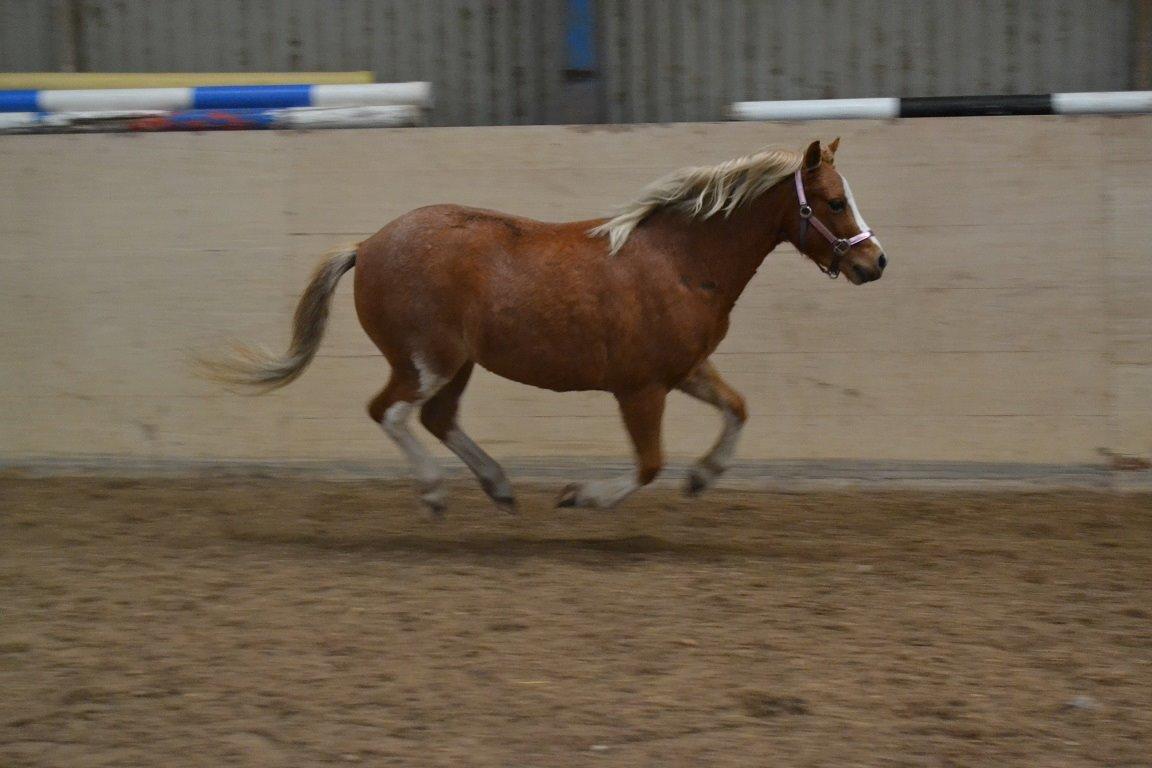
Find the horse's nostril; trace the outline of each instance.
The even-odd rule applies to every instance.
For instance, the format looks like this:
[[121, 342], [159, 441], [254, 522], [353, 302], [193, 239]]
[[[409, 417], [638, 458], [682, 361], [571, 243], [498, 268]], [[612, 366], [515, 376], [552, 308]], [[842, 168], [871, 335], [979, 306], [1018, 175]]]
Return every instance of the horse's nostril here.
[[878, 261], [878, 265], [881, 270], [885, 268], [887, 264], [887, 260], [885, 254], [880, 254]]

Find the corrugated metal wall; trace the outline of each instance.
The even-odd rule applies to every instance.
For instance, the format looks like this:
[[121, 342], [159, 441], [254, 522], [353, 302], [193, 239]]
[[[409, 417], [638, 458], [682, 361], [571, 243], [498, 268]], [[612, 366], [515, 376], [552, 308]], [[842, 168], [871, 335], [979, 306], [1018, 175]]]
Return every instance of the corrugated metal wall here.
[[[434, 123], [447, 125], [548, 123], [557, 112], [563, 75], [565, 0], [0, 0], [0, 68], [11, 71], [56, 70], [53, 48], [66, 44], [67, 25], [60, 23], [72, 5], [79, 5], [78, 60], [83, 70], [113, 72], [182, 71], [324, 71], [372, 70], [380, 81], [430, 80], [434, 85]], [[54, 45], [44, 42], [51, 37], [64, 38]]]
[[562, 67], [564, 0], [214, 0], [152, 0], [143, 3], [120, 0], [84, 0], [86, 64], [91, 71], [126, 71], [373, 70], [381, 81], [431, 80], [434, 84], [434, 122], [440, 124], [547, 123], [559, 90]]
[[1131, 19], [1134, 4], [1128, 0], [794, 0], [599, 0], [601, 47], [607, 115], [611, 122], [719, 119], [732, 101], [885, 96], [922, 96], [1128, 89], [1131, 85]]
[[600, 80], [575, 84], [564, 83], [566, 0], [0, 0], [0, 70], [56, 70], [73, 65], [89, 71], [373, 70], [381, 80], [432, 80], [435, 90], [434, 122], [441, 125], [562, 122], [574, 118], [616, 122], [718, 120], [734, 100], [1104, 90], [1133, 87], [1133, 19], [1143, 0], [651, 0], [595, 0]]
[[44, 0], [0, 0], [0, 71], [54, 71], [60, 67], [57, 51], [57, 44], [66, 45], [66, 41], [60, 38], [61, 25], [57, 16], [59, 12], [58, 4]]

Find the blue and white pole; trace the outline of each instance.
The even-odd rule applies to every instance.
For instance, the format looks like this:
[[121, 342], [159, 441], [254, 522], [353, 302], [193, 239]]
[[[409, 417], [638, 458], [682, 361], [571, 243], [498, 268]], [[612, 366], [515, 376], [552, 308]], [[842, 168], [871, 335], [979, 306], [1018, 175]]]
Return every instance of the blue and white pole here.
[[309, 107], [274, 109], [207, 109], [169, 112], [152, 110], [65, 112], [14, 112], [0, 113], [0, 134], [24, 134], [122, 132], [249, 130], [269, 129], [300, 130], [342, 128], [372, 128], [417, 126], [423, 122], [424, 112], [414, 105], [386, 105], [363, 107]]
[[411, 105], [423, 108], [431, 107], [431, 84], [426, 82], [320, 85], [296, 84], [256, 86], [211, 86], [188, 88], [155, 88], [92, 90], [0, 90], [0, 112], [83, 112], [156, 110], [173, 112], [196, 109], [249, 109], [319, 107], [346, 107]]

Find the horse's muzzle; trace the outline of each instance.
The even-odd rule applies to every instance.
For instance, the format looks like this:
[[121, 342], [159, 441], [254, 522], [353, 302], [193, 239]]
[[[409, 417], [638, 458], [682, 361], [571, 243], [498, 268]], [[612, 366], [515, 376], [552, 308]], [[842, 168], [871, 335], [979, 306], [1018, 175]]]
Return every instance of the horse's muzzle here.
[[858, 285], [878, 280], [882, 275], [887, 263], [887, 259], [882, 253], [878, 259], [875, 266], [868, 266], [857, 263], [852, 263], [848, 265], [848, 270], [849, 276], [854, 284]]

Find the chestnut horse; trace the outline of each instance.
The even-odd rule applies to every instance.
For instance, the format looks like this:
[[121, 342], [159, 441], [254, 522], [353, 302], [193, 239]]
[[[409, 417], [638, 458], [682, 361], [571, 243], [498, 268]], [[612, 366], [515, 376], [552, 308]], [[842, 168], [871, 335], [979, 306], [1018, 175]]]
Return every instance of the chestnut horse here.
[[406, 455], [418, 480], [422, 500], [434, 515], [444, 510], [443, 476], [437, 463], [408, 427], [412, 414], [469, 467], [498, 507], [514, 510], [513, 489], [501, 467], [463, 431], [458, 420], [458, 404], [475, 364], [514, 381], [558, 391], [599, 390], [614, 394], [637, 456], [635, 475], [566, 487], [558, 506], [610, 508], [655, 478], [662, 468], [661, 421], [667, 394], [676, 389], [720, 409], [725, 420], [719, 440], [692, 468], [686, 490], [692, 495], [712, 485], [728, 466], [746, 416], [744, 399], [724, 381], [708, 358], [726, 336], [731, 309], [768, 253], [786, 239], [833, 278], [841, 272], [855, 285], [879, 279], [887, 260], [859, 213], [847, 184], [833, 166], [839, 139], [823, 149], [817, 140], [802, 153], [774, 149], [712, 166], [682, 169], [654, 183], [612, 219], [554, 224], [458, 205], [433, 205], [404, 214], [355, 247], [322, 263], [299, 301], [289, 352], [280, 358], [246, 348], [209, 366], [216, 379], [264, 392], [297, 379], [316, 354], [326, 323], [331, 297], [342, 274], [356, 267], [354, 297], [360, 324], [391, 365], [391, 376], [367, 411]]

